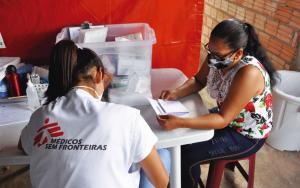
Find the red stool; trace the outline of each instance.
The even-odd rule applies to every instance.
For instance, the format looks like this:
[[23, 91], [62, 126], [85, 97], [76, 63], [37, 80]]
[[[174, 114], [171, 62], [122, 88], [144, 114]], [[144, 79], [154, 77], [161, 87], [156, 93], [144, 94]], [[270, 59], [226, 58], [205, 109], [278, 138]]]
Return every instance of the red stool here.
[[[236, 166], [245, 179], [248, 181], [248, 188], [253, 188], [254, 184], [254, 180], [255, 162], [255, 153], [248, 157], [239, 159], [232, 160], [228, 160], [224, 159], [213, 161], [210, 162], [209, 170], [206, 187], [209, 188], [219, 188], [222, 178], [224, 170], [226, 164], [231, 165], [233, 165], [231, 170], [234, 170], [235, 165]], [[249, 174], [246, 173], [246, 172], [240, 164], [239, 161], [242, 160], [249, 160]]]

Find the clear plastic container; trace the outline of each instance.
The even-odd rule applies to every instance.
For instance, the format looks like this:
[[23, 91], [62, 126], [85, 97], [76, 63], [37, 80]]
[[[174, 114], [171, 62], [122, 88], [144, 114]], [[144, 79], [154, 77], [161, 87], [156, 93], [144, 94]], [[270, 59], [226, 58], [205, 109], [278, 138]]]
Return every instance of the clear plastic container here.
[[277, 83], [273, 90], [273, 104], [272, 106], [274, 115], [273, 122], [273, 127], [270, 135], [268, 139], [267, 138], [267, 143], [273, 147], [279, 150], [288, 150], [292, 151], [295, 150], [300, 151], [300, 87], [298, 86], [300, 81], [300, 72], [282, 70], [277, 72], [280, 78]]
[[[120, 77], [127, 76], [128, 80], [127, 88], [123, 89], [125, 84], [119, 84], [123, 87], [122, 89], [115, 87], [110, 88], [108, 97], [111, 102], [113, 102], [131, 105], [144, 105], [143, 101], [148, 101], [139, 99], [152, 96], [151, 89], [151, 80], [150, 75], [152, 60], [152, 45], [156, 43], [156, 40], [154, 31], [147, 23], [132, 23], [130, 24], [122, 24], [104, 25], [108, 28], [106, 42], [90, 43], [77, 43], [78, 46], [91, 49], [97, 53], [105, 65], [116, 76], [113, 82], [116, 83], [120, 82]], [[115, 38], [129, 35], [141, 32], [143, 40], [121, 41], [115, 41]], [[60, 39], [64, 38], [68, 38], [68, 29], [64, 28], [58, 35]], [[126, 100], [129, 98], [137, 98], [136, 102]]]

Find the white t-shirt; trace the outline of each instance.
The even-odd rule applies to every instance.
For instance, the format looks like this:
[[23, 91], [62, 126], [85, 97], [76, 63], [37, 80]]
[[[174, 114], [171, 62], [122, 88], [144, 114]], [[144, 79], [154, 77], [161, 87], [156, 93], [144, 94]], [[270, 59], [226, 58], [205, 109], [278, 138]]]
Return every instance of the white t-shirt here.
[[66, 97], [61, 97], [47, 105], [40, 108], [31, 115], [29, 124], [24, 128], [21, 134], [21, 139], [22, 145], [26, 153], [30, 154], [30, 173], [32, 186], [35, 188], [100, 188], [122, 188], [137, 187], [139, 182], [139, 172], [130, 173], [130, 166], [141, 161], [148, 155], [157, 141], [157, 137], [153, 133], [137, 109], [121, 105], [106, 103], [94, 98], [84, 90], [78, 89], [73, 89], [68, 93]]

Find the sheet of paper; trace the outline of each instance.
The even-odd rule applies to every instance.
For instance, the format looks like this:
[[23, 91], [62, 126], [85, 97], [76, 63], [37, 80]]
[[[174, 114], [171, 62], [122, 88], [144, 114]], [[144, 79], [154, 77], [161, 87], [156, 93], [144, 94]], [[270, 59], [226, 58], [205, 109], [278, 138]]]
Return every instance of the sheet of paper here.
[[168, 101], [162, 100], [160, 99], [156, 100], [149, 98], [148, 99], [152, 107], [157, 115], [168, 115], [183, 116], [187, 116], [189, 113], [188, 109], [179, 101]]
[[106, 27], [97, 27], [99, 28], [84, 29], [80, 29], [78, 39], [78, 43], [88, 43], [101, 42], [105, 42], [106, 40], [108, 28]]
[[[78, 42], [79, 32], [80, 34], [81, 27], [70, 27], [68, 28], [70, 39], [72, 40], [76, 43]], [[105, 26], [103, 25], [99, 25], [97, 26], [93, 26], [89, 27], [92, 29], [95, 28], [95, 29], [99, 28], [103, 28]]]
[[71, 40], [75, 41], [73, 42], [78, 42], [78, 38], [80, 30], [80, 27], [70, 27], [68, 28], [70, 39]]
[[55, 44], [62, 40], [70, 38], [69, 37], [68, 28], [64, 28], [61, 30], [62, 31], [57, 34]]
[[189, 112], [187, 108], [179, 101], [170, 101], [159, 99], [158, 98], [158, 103], [161, 107], [163, 111], [167, 114], [184, 114]]
[[29, 121], [32, 111], [27, 107], [27, 103], [25, 102], [16, 102], [14, 103], [0, 103], [0, 126], [4, 126], [12, 123], [25, 122]]
[[115, 41], [142, 41], [143, 39], [142, 33], [138, 32], [139, 33], [135, 33], [123, 36], [115, 37]]
[[149, 100], [150, 104], [154, 110], [157, 115], [164, 115], [164, 113], [158, 103], [157, 100], [156, 100], [149, 98], [148, 97], [148, 102]]

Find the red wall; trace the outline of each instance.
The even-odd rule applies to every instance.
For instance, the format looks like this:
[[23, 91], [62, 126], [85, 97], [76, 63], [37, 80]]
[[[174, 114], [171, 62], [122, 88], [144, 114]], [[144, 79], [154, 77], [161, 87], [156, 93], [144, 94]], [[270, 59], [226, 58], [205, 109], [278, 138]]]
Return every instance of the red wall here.
[[0, 49], [0, 56], [18, 56], [27, 62], [34, 63], [46, 63], [50, 50], [54, 43], [56, 34], [60, 31], [61, 28], [67, 26], [78, 25], [87, 20], [95, 24], [110, 24], [121, 23], [144, 22], [149, 23], [151, 27], [155, 30], [157, 41], [153, 49], [153, 67], [175, 67], [180, 69], [190, 76], [196, 72], [199, 62], [201, 33], [203, 12], [204, 0], [100, 0], [8, 0], [0, 0], [0, 31], [4, 39], [6, 45], [6, 49]]

